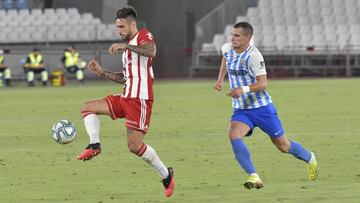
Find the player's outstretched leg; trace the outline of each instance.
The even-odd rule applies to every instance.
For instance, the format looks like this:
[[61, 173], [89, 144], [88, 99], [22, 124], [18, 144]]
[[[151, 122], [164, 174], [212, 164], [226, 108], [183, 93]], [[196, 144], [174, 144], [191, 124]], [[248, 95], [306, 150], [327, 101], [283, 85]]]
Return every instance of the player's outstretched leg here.
[[92, 113], [86, 113], [82, 112], [84, 117], [84, 121], [85, 127], [90, 139], [90, 143], [81, 154], [80, 153], [77, 157], [78, 160], [84, 160], [82, 161], [90, 160], [101, 153], [101, 147], [99, 138], [100, 126], [100, 122], [96, 114]]
[[[153, 167], [157, 172], [161, 178], [165, 189], [164, 194], [166, 197], [170, 197], [173, 193], [175, 189], [174, 171], [172, 167], [170, 167], [166, 168], [166, 167], [160, 159], [155, 150], [150, 146], [144, 143], [143, 142], [139, 150], [137, 150], [137, 156], [141, 157], [144, 161]], [[130, 151], [135, 152], [135, 151], [129, 144]]]
[[271, 137], [272, 141], [281, 152], [292, 154], [295, 157], [307, 163], [308, 173], [309, 171], [309, 177], [311, 180], [315, 180], [318, 176], [319, 172], [319, 167], [316, 158], [315, 153], [311, 152], [305, 148], [299, 143], [295, 141], [290, 140], [286, 139], [288, 138], [284, 135], [281, 136], [276, 138], [272, 138]]
[[241, 138], [237, 138], [239, 139], [232, 139], [231, 142], [233, 150], [235, 157], [240, 165], [249, 176], [247, 180], [245, 181], [244, 186], [245, 188], [250, 189], [254, 188], [259, 189], [263, 187], [263, 183], [257, 174], [256, 175], [255, 169], [251, 160], [249, 151], [248, 150], [246, 145]]

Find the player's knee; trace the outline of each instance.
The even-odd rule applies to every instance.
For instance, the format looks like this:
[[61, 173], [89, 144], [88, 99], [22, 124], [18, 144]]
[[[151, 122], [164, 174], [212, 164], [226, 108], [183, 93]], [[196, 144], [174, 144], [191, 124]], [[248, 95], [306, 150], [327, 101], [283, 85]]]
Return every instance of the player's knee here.
[[138, 154], [139, 151], [141, 146], [137, 143], [133, 142], [128, 142], [128, 148], [131, 153]]
[[291, 146], [286, 143], [280, 143], [275, 146], [280, 150], [278, 151], [281, 151], [283, 153], [288, 153], [290, 148], [290, 147]]
[[94, 112], [91, 110], [91, 106], [89, 101], [85, 101], [87, 102], [84, 102], [81, 108], [81, 113], [82, 117], [84, 117]]

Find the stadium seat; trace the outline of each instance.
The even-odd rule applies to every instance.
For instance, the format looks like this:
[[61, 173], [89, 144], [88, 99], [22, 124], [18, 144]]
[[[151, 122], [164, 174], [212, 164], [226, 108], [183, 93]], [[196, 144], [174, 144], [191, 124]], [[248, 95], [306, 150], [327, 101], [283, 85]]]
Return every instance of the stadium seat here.
[[270, 23], [270, 26], [273, 22], [274, 21], [272, 17], [270, 16], [264, 17], [266, 16], [261, 16], [261, 23], [264, 25], [269, 25]]
[[258, 5], [259, 8], [263, 8], [268, 9], [266, 8], [271, 8], [272, 4], [271, 5], [271, 1], [267, 0], [259, 0]]
[[288, 41], [286, 33], [281, 34], [277, 35], [276, 36], [276, 46], [277, 50], [281, 51], [288, 46], [289, 42], [288, 44]]
[[299, 16], [298, 20], [298, 24], [301, 25], [310, 25], [311, 19], [307, 16]]
[[328, 16], [324, 16], [322, 17], [323, 21], [323, 24], [326, 25], [333, 25], [335, 21], [335, 20], [334, 16], [330, 15]]
[[14, 6], [13, 2], [14, 4], [13, 0], [2, 0], [2, 5], [4, 9], [9, 10], [14, 8]]
[[276, 49], [277, 45], [276, 43], [276, 39], [274, 35], [273, 35], [267, 34], [269, 35], [263, 35], [262, 44], [265, 47], [263, 48]]
[[236, 19], [235, 23], [242, 22], [248, 22], [249, 20], [247, 16], [238, 16]]
[[360, 31], [360, 25], [358, 24], [354, 25], [351, 25], [349, 30], [352, 35], [359, 35]]
[[357, 15], [350, 15], [349, 17], [348, 15], [348, 20], [347, 24], [350, 25], [354, 25], [359, 23], [360, 21], [360, 17]]
[[271, 3], [271, 7], [274, 8], [278, 8], [282, 7], [283, 3], [283, 0], [272, 0]]
[[320, 0], [320, 6], [321, 8], [332, 7], [332, 0]]
[[285, 20], [284, 16], [274, 16], [273, 19], [273, 24], [276, 25], [282, 25], [286, 24], [286, 18]]
[[285, 35], [283, 34], [287, 35], [287, 27], [284, 25], [276, 25], [275, 28], [275, 34], [278, 35]]
[[[296, 7], [296, 12], [297, 10], [296, 14], [297, 12], [298, 17], [303, 16], [308, 16], [308, 10], [306, 6], [302, 7]], [[298, 1], [296, 2], [300, 2], [302, 1]]]
[[290, 8], [293, 8], [296, 3], [296, 0], [284, 0], [283, 3], [283, 8], [286, 10]]
[[43, 14], [41, 9], [32, 9], [31, 11], [31, 15], [36, 16], [38, 16], [43, 15]]
[[20, 10], [27, 10], [28, 8], [28, 0], [16, 0], [16, 8]]
[[321, 7], [321, 15], [324, 16], [328, 16], [333, 14], [333, 12], [332, 7]]
[[345, 7], [345, 12], [347, 16], [358, 15], [359, 10], [358, 9], [357, 5], [355, 4], [356, 5], [352, 6]]
[[96, 39], [96, 34], [95, 36], [96, 30], [95, 26], [85, 26], [78, 31], [78, 36], [79, 36], [81, 41], [91, 41]]
[[325, 34], [324, 29], [325, 28], [321, 25], [312, 25], [312, 29], [310, 30], [312, 30], [312, 34], [314, 35], [321, 34]]
[[274, 17], [279, 16], [283, 18], [284, 12], [283, 8], [281, 7], [274, 7], [276, 8], [272, 8], [272, 16]]
[[326, 39], [324, 34], [323, 33], [319, 33], [315, 35], [313, 35], [313, 42], [315, 50], [325, 50], [327, 46], [327, 44], [326, 40], [323, 39]]
[[348, 34], [349, 32], [349, 26], [347, 24], [343, 24], [341, 25], [337, 25], [337, 34], [339, 35]]
[[78, 9], [76, 8], [69, 8], [68, 7], [67, 12], [69, 15], [69, 16], [80, 15]]
[[348, 7], [348, 6], [351, 7], [356, 7], [357, 3], [357, 0], [344, 0], [345, 5]]
[[295, 3], [295, 5], [297, 9], [302, 8], [307, 8], [307, 0], [297, 0]]
[[260, 18], [266, 17], [264, 18], [271, 16], [272, 16], [272, 9], [270, 8], [266, 9], [263, 8], [258, 10], [259, 12], [260, 13], [256, 14], [260, 16]]
[[231, 33], [233, 26], [231, 25], [227, 25], [224, 30], [224, 34], [226, 42], [230, 42], [231, 40], [231, 36], [232, 38]]
[[333, 8], [340, 7], [344, 7], [344, 3], [345, 4], [343, 0], [332, 0], [332, 1]]
[[339, 15], [337, 16], [336, 17], [336, 22], [335, 20], [336, 24], [347, 24], [347, 17], [344, 15]]
[[215, 52], [215, 47], [213, 43], [203, 43], [202, 46], [202, 51], [207, 52]]
[[213, 43], [215, 47], [215, 50], [219, 53], [221, 53], [221, 49], [226, 40], [224, 35], [222, 34], [215, 34], [213, 39]]

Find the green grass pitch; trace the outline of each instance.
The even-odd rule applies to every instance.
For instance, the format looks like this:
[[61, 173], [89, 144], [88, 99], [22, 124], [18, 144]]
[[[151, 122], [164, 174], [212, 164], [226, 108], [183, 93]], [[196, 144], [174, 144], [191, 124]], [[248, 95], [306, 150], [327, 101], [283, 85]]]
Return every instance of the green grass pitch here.
[[[228, 84], [221, 93], [213, 90], [214, 81], [156, 81], [155, 88], [156, 98], [149, 132], [146, 136], [146, 142], [154, 147], [165, 164], [175, 168], [176, 191], [170, 199], [163, 197], [163, 188], [157, 173], [139, 158], [129, 153], [127, 147], [124, 120], [112, 121], [109, 117], [101, 116], [101, 137], [103, 153], [89, 162], [76, 161], [75, 157], [87, 144], [88, 140], [79, 111], [83, 101], [102, 97], [109, 94], [119, 93], [122, 88], [111, 82], [90, 83], [82, 87], [77, 86], [37, 88], [16, 87], [0, 90], [0, 202], [8, 203], [79, 202], [107, 203], [116, 202], [183, 202], [187, 203], [262, 202], [360, 202], [360, 79], [331, 79], [329, 80], [291, 80], [269, 81], [268, 90], [274, 101], [288, 137], [300, 142], [307, 148], [318, 152], [321, 172], [317, 181], [308, 181], [306, 164], [289, 155], [280, 153], [272, 144], [266, 135], [257, 129], [251, 137], [246, 139], [255, 166], [265, 185], [261, 190], [246, 190], [242, 185], [247, 176], [235, 161], [227, 135], [227, 124], [231, 113], [231, 99], [224, 95], [228, 90]], [[68, 145], [57, 144], [51, 137], [51, 124], [61, 119], [70, 119], [77, 127], [77, 138]]]

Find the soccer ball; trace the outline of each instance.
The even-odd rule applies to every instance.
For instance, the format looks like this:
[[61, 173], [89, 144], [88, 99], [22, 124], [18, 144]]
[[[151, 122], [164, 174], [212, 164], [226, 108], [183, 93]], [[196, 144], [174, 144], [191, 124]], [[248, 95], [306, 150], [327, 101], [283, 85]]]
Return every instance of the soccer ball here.
[[76, 135], [76, 129], [74, 125], [70, 121], [66, 120], [60, 120], [60, 121], [55, 123], [52, 127], [52, 136], [55, 141], [60, 144], [67, 144], [71, 142], [75, 139]]

